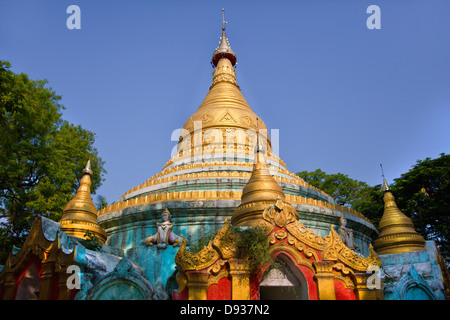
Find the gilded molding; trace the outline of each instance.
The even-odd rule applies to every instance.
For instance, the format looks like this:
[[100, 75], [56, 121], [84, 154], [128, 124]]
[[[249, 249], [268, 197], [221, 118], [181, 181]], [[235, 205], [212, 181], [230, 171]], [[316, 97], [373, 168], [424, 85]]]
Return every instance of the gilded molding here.
[[212, 246], [211, 242], [201, 250], [196, 253], [192, 253], [186, 249], [187, 240], [184, 237], [182, 244], [175, 257], [175, 262], [183, 272], [190, 271], [194, 271], [206, 269], [210, 266], [220, 258], [219, 254]]
[[[209, 167], [226, 166], [247, 167], [252, 168], [253, 164], [250, 162], [239, 162], [235, 161], [231, 162], [227, 161], [216, 161], [212, 162], [192, 163], [164, 169], [159, 173], [153, 176], [140, 185], [132, 188], [121, 196], [121, 198], [131, 193], [149, 186], [157, 185], [163, 183], [188, 179], [208, 178], [225, 177], [235, 177], [250, 178], [252, 172], [232, 171], [224, 171], [220, 172], [216, 171], [210, 172], [192, 173], [175, 175], [168, 177], [163, 176], [180, 171], [199, 168]], [[309, 188], [318, 192], [331, 199], [331, 197], [321, 190], [310, 185], [296, 175], [286, 170], [274, 167], [269, 165], [269, 170], [277, 172], [291, 177], [291, 179], [274, 175], [273, 177], [276, 181], [290, 183]]]
[[346, 266], [358, 271], [366, 272], [367, 268], [372, 265], [381, 266], [381, 261], [380, 259], [373, 249], [372, 245], [369, 246], [369, 256], [366, 258], [347, 247], [343, 242], [341, 238], [334, 229], [332, 225], [331, 230], [329, 235], [325, 237], [325, 243], [324, 248], [322, 252], [322, 259], [330, 261], [337, 261], [342, 263]]

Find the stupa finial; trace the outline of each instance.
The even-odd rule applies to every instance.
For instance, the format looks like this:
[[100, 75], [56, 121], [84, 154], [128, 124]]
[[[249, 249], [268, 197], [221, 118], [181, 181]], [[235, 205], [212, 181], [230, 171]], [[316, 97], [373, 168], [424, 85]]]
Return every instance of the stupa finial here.
[[222, 30], [225, 31], [225, 26], [227, 22], [226, 20], [225, 22], [224, 15], [224, 8], [222, 8]]
[[385, 191], [390, 191], [390, 188], [385, 178], [384, 172], [383, 169], [382, 164], [380, 164], [381, 172], [382, 170], [383, 183], [382, 190]]
[[216, 68], [218, 63], [221, 58], [226, 58], [231, 61], [232, 66], [235, 66], [237, 60], [235, 52], [231, 49], [230, 43], [226, 37], [225, 28], [225, 26], [227, 23], [224, 18], [224, 9], [222, 9], [222, 35], [219, 47], [217, 47], [213, 54], [211, 64]]
[[82, 171], [83, 175], [86, 174], [88, 174], [92, 176], [93, 172], [91, 168], [90, 158], [89, 158], [84, 169]]

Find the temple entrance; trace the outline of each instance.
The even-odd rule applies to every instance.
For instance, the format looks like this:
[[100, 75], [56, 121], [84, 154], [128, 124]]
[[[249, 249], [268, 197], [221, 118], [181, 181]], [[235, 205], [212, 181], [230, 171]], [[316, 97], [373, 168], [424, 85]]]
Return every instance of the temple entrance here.
[[36, 265], [33, 262], [26, 271], [17, 288], [16, 300], [37, 300], [39, 295], [40, 287], [40, 279]]
[[307, 282], [303, 274], [295, 265], [290, 258], [283, 254], [280, 254], [275, 261], [264, 274], [262, 278], [259, 290], [260, 290], [260, 300], [309, 300]]

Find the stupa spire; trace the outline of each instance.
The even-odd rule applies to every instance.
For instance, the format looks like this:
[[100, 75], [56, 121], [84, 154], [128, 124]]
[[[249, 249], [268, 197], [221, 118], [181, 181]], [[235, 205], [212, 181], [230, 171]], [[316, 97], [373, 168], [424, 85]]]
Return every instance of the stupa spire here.
[[383, 168], [381, 163], [380, 166], [382, 174], [383, 180], [382, 191], [389, 191], [390, 189], [390, 188], [385, 178]]
[[220, 39], [221, 39], [219, 47], [216, 48], [212, 56], [211, 64], [216, 68], [221, 58], [226, 58], [230, 61], [232, 66], [235, 66], [237, 60], [235, 52], [231, 49], [230, 43], [226, 37], [226, 30], [225, 32], [227, 22], [224, 17], [224, 9], [222, 9], [222, 35]]
[[[258, 125], [261, 130], [267, 130], [263, 120], [259, 119], [255, 122], [257, 116], [251, 108], [240, 90], [239, 86], [236, 79], [236, 69], [233, 67], [236, 61], [235, 53], [231, 49], [225, 35], [225, 31], [227, 24], [224, 17], [222, 17], [222, 33], [221, 44], [214, 52], [212, 59], [212, 63], [215, 68], [213, 72], [213, 76], [212, 83], [207, 94], [198, 109], [184, 124], [183, 129], [187, 130], [190, 135], [190, 140], [186, 135], [180, 136], [180, 141], [177, 147], [180, 151], [172, 161], [177, 161], [183, 157], [188, 158], [193, 155], [195, 157], [211, 144], [207, 139], [200, 139], [196, 140], [195, 132], [199, 133], [199, 123], [201, 123], [201, 129], [203, 133], [208, 134], [215, 132], [221, 131], [230, 137], [232, 131], [234, 137], [222, 139], [222, 148], [220, 148], [219, 143], [214, 144], [215, 150], [222, 149], [224, 153], [229, 154], [233, 153], [241, 155], [250, 156], [253, 154], [253, 150], [249, 148], [245, 138], [241, 139], [248, 130], [254, 131]], [[267, 136], [267, 144], [265, 144], [269, 156], [273, 159], [274, 155], [271, 152], [271, 145], [269, 137]], [[210, 158], [202, 157], [202, 162], [215, 161]], [[244, 157], [239, 156], [238, 161], [240, 162]], [[234, 140], [233, 146], [228, 142]], [[211, 129], [215, 131], [208, 131]]]
[[80, 181], [80, 185], [75, 196], [69, 201], [63, 210], [61, 219], [59, 222], [61, 225], [61, 230], [71, 236], [74, 236], [83, 239], [86, 231], [90, 231], [92, 233], [104, 244], [106, 240], [106, 234], [103, 228], [97, 223], [97, 211], [90, 195], [91, 177], [93, 173], [91, 167], [90, 158], [82, 172], [83, 176]]
[[425, 241], [423, 237], [416, 232], [412, 220], [408, 217], [397, 207], [394, 196], [383, 174], [383, 185], [382, 189], [384, 193], [384, 212], [379, 224], [380, 236], [374, 241], [374, 249], [379, 254], [391, 254], [425, 250]]

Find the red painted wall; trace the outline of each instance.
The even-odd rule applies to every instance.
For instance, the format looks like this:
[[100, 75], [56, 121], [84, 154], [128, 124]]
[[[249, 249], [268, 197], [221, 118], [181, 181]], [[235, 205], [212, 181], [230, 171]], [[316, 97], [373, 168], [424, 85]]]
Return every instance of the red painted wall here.
[[344, 285], [341, 281], [337, 280], [334, 280], [334, 284], [336, 297], [336, 300], [356, 300], [356, 297], [354, 291], [350, 289], [346, 289]]
[[225, 278], [220, 279], [217, 284], [213, 284], [208, 287], [207, 292], [207, 300], [231, 300], [231, 282], [228, 278], [224, 277]]

